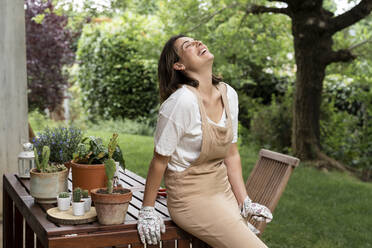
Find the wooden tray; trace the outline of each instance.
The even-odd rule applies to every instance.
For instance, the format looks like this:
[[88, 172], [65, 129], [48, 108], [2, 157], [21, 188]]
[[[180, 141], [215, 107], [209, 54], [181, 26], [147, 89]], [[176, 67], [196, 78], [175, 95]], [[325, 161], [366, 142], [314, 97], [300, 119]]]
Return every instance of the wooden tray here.
[[95, 207], [91, 207], [90, 211], [81, 216], [75, 216], [73, 215], [72, 206], [70, 206], [69, 210], [65, 211], [60, 211], [57, 207], [51, 208], [47, 210], [47, 218], [53, 222], [55, 223], [62, 224], [66, 224], [70, 225], [75, 224], [84, 224], [96, 221], [97, 220], [97, 216], [96, 212]]

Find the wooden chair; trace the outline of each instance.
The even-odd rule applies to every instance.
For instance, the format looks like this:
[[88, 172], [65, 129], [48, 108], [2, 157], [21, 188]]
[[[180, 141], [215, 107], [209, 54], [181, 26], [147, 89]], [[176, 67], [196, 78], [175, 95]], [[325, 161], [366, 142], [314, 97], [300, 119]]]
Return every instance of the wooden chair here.
[[[275, 152], [264, 149], [261, 149], [259, 153], [259, 158], [248, 179], [246, 185], [247, 192], [252, 201], [267, 206], [270, 210], [273, 213], [293, 171], [299, 164], [300, 160], [294, 157]], [[258, 222], [250, 218], [249, 220], [260, 232], [262, 234], [266, 226], [266, 222]], [[274, 216], [274, 222], [275, 220], [275, 214]]]

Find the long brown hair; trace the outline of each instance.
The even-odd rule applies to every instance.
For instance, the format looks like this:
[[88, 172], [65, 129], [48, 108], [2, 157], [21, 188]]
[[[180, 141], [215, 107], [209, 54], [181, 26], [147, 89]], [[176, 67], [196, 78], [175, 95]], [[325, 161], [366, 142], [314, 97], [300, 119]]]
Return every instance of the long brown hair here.
[[[174, 44], [177, 39], [183, 37], [187, 36], [180, 34], [171, 37], [164, 46], [158, 62], [158, 75], [160, 96], [161, 102], [164, 102], [172, 93], [178, 89], [180, 85], [185, 84], [195, 87], [198, 87], [199, 83], [197, 80], [187, 76], [183, 71], [175, 70], [173, 67], [174, 64], [179, 61], [180, 58], [177, 53], [175, 49]], [[222, 79], [212, 74], [212, 83], [216, 86]]]

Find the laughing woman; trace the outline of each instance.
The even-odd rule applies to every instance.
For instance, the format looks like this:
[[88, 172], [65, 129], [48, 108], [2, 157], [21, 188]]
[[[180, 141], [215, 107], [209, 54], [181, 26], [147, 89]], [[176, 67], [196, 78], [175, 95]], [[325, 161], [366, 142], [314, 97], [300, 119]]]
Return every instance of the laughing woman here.
[[238, 108], [238, 98], [234, 89], [227, 84], [222, 82], [212, 74], [212, 69], [214, 56], [202, 42], [183, 35], [178, 35], [169, 39], [164, 47], [159, 60], [158, 69], [159, 86], [162, 103], [159, 113], [155, 136], [155, 144], [154, 153], [147, 176], [143, 205], [139, 213], [139, 218], [137, 227], [142, 243], [157, 244], [160, 240], [160, 232], [166, 232], [162, 218], [154, 211], [154, 205], [163, 175], [167, 191], [167, 200], [169, 212], [174, 222], [183, 229], [214, 247], [238, 248], [267, 247], [255, 234], [255, 228], [247, 222], [247, 215], [252, 214], [256, 220], [270, 222], [272, 215], [268, 208], [251, 201], [247, 194], [243, 180], [240, 157], [237, 144]]

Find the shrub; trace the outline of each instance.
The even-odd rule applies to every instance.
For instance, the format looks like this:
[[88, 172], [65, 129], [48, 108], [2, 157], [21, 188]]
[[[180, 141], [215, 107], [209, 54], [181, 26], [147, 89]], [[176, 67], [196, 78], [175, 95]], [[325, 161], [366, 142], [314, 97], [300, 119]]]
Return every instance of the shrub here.
[[50, 149], [50, 156], [49, 161], [52, 163], [57, 163], [62, 164], [71, 161], [73, 157], [73, 154], [75, 151], [82, 138], [82, 134], [81, 130], [73, 127], [68, 128], [62, 127], [51, 129], [48, 127], [42, 132], [38, 133], [38, 137], [34, 138], [33, 143], [39, 154], [40, 154], [44, 146], [48, 146]]
[[277, 101], [274, 96], [272, 102], [269, 106], [263, 106], [256, 112], [255, 112], [251, 121], [250, 135], [253, 142], [262, 147], [280, 152], [288, 153], [290, 151], [291, 143], [292, 110], [292, 97], [286, 95], [282, 102]]
[[53, 0], [25, 0], [25, 7], [26, 37], [27, 59], [27, 82], [29, 91], [28, 94], [28, 103], [30, 111], [36, 109], [43, 110], [47, 108], [52, 111], [62, 103], [64, 95], [63, 91], [68, 86], [67, 77], [62, 72], [62, 66], [73, 61], [74, 55], [70, 48], [71, 40], [70, 32], [65, 28], [69, 19], [62, 15], [57, 15], [54, 11]]
[[143, 36], [140, 32], [141, 26], [137, 23], [135, 26], [133, 18], [126, 17], [122, 19], [116, 19], [109, 23], [88, 25], [84, 28], [83, 33], [78, 45], [77, 58], [79, 62], [78, 80], [81, 86], [83, 97], [83, 104], [87, 108], [89, 119], [93, 120], [98, 116], [115, 119], [119, 117], [133, 119], [148, 116], [158, 103], [158, 95], [156, 79], [156, 62], [149, 59], [144, 59], [140, 52], [142, 45], [144, 45]]

